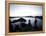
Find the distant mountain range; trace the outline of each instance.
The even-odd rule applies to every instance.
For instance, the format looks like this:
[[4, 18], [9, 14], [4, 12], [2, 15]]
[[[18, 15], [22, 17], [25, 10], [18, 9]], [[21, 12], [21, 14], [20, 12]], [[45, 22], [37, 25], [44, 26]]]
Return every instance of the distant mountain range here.
[[[42, 19], [42, 16], [22, 16], [26, 18], [28, 17], [31, 18], [29, 17], [36, 18]], [[11, 18], [22, 18], [18, 16], [19, 17], [8, 17]]]
[[20, 22], [25, 22], [27, 21], [23, 18], [19, 18], [21, 19], [15, 20], [11, 23]]

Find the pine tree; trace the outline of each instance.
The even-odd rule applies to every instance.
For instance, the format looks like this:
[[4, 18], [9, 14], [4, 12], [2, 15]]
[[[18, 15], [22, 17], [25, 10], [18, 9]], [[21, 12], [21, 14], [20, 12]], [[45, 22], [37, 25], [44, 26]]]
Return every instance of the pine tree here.
[[34, 30], [37, 31], [37, 20], [35, 16], [35, 24], [34, 22], [35, 25]]
[[31, 21], [29, 19], [28, 24], [28, 30], [30, 30], [31, 32], [32, 28]]

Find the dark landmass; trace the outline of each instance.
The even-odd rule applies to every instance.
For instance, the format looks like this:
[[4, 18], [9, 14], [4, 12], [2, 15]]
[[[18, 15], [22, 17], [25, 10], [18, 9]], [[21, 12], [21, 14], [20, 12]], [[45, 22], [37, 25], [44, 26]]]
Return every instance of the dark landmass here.
[[[41, 20], [42, 20], [42, 16], [38, 16], [34, 17], [30, 16], [26, 16], [26, 17], [30, 17], [31, 19], [31, 17], [36, 19], [35, 20], [34, 23], [35, 21], [34, 26], [35, 24], [34, 28], [31, 24], [31, 21], [29, 19], [27, 24], [26, 22], [25, 24], [26, 21], [27, 20], [21, 17], [20, 18], [21, 19], [11, 21], [10, 19], [13, 18], [18, 18], [20, 17], [8, 17], [10, 18], [9, 21], [9, 32], [25, 32], [36, 31], [42, 31], [42, 22], [39, 24], [41, 24], [38, 28], [37, 23], [38, 25], [37, 21], [38, 22], [36, 18], [40, 19]], [[39, 27], [40, 27], [40, 28], [39, 29]]]

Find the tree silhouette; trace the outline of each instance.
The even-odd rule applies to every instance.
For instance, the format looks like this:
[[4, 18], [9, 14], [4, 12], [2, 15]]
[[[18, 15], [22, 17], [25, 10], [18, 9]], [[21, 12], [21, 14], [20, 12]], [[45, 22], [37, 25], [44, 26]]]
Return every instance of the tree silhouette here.
[[37, 20], [35, 16], [35, 21], [34, 25], [35, 23], [34, 31], [37, 31], [38, 29], [37, 24]]
[[28, 31], [31, 31], [32, 29], [31, 20], [29, 20], [28, 23]]
[[29, 19], [28, 24], [30, 27], [31, 25], [31, 21]]

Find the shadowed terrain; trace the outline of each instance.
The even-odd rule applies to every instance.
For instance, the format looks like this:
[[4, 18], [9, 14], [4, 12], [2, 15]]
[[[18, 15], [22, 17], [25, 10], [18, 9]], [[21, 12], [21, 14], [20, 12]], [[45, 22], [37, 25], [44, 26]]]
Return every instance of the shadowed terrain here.
[[[42, 31], [42, 16], [38, 16], [32, 17], [34, 16], [24, 16], [22, 17], [9, 17], [9, 31], [12, 32], [24, 32], [37, 31]], [[19, 19], [16, 19], [17, 18]]]

